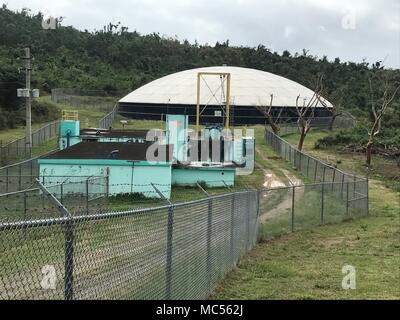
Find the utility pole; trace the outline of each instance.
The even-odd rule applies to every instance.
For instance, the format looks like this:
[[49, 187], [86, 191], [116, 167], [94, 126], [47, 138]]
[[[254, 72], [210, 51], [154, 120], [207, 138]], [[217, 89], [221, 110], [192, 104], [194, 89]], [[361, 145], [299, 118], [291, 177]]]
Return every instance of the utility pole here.
[[30, 48], [28, 47], [29, 48], [25, 48], [25, 57], [26, 85], [26, 89], [27, 89], [29, 93], [26, 98], [26, 147], [29, 154], [30, 158], [32, 157], [32, 138], [31, 117], [31, 93], [30, 95], [31, 89], [31, 59]]
[[17, 89], [17, 97], [25, 98], [26, 102], [26, 153], [32, 158], [32, 139], [31, 116], [31, 104], [32, 98], [39, 97], [39, 89], [31, 89], [31, 57], [30, 48], [25, 48], [25, 57], [22, 58], [25, 60], [25, 63], [26, 87], [21, 89]]

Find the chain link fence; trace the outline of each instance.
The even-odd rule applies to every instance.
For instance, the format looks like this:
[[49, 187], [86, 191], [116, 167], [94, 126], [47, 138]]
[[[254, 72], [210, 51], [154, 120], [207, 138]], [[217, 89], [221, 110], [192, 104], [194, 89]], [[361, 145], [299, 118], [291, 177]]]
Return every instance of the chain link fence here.
[[118, 110], [118, 104], [115, 104], [112, 110], [102, 118], [98, 121], [98, 128], [103, 128], [107, 129], [111, 127], [112, 127], [113, 122]]
[[[258, 239], [268, 239], [278, 235], [364, 215], [367, 198], [352, 194], [353, 190], [351, 182], [346, 182], [343, 198], [339, 184], [326, 183], [230, 193], [202, 198], [197, 200], [142, 209], [96, 213], [76, 205], [76, 198], [69, 202], [67, 197], [62, 197], [59, 185], [50, 186], [47, 193], [34, 190], [46, 202], [45, 215], [28, 216], [15, 221], [3, 220], [0, 224], [0, 248], [6, 255], [0, 262], [0, 298], [5, 299], [205, 299], [213, 292], [226, 273], [233, 269], [240, 257], [253, 248]], [[76, 193], [87, 184], [84, 179], [81, 188], [69, 183], [70, 193]], [[357, 205], [353, 206], [354, 202], [362, 202], [364, 206]]]
[[[334, 124], [333, 129], [338, 128], [344, 129], [353, 128], [356, 123], [354, 119], [351, 115], [347, 114], [345, 115], [341, 115], [336, 118]], [[331, 117], [315, 117], [311, 119], [310, 124], [312, 128], [319, 129], [328, 129], [331, 121]], [[290, 122], [288, 123], [284, 123], [280, 124], [279, 135], [282, 136], [290, 134], [299, 133], [299, 130], [297, 122]]]
[[92, 176], [88, 177], [70, 177], [42, 176], [39, 181], [36, 177], [29, 188], [19, 191], [0, 194], [0, 221], [17, 221], [29, 219], [38, 219], [61, 216], [58, 208], [51, 202], [46, 194], [40, 186], [39, 183], [46, 188], [47, 193], [58, 199], [61, 204], [68, 208], [69, 212], [74, 215], [88, 214], [93, 212], [97, 213], [100, 209], [106, 207], [108, 192], [108, 177], [96, 177]]
[[352, 207], [359, 206], [361, 210], [368, 211], [368, 178], [358, 176], [354, 174], [346, 173], [339, 169], [325, 163], [318, 159], [298, 150], [280, 137], [268, 129], [265, 129], [265, 140], [267, 144], [271, 146], [274, 151], [283, 159], [289, 162], [295, 168], [314, 183], [321, 182], [323, 186], [326, 186], [323, 191], [327, 190], [331, 190], [339, 194], [342, 199], [348, 196], [347, 193], [350, 194]]
[[[0, 145], [0, 162], [3, 166], [9, 163], [14, 160], [19, 159], [25, 159], [30, 157], [30, 151], [26, 144], [27, 142], [26, 135], [25, 137], [12, 141], [4, 145]], [[45, 125], [36, 131], [32, 132], [32, 148], [39, 146], [44, 143], [59, 135], [59, 131], [60, 121], [55, 121]]]
[[222, 195], [174, 205], [168, 205], [147, 209], [86, 215], [72, 215], [36, 220], [28, 220], [0, 223], [1, 250], [7, 253], [7, 258], [0, 261], [0, 298], [5, 299], [195, 299], [207, 298], [227, 272], [233, 268], [238, 259], [256, 244], [258, 225], [258, 192], [249, 191]]
[[39, 171], [38, 158], [46, 156], [58, 151], [55, 149], [41, 156], [22, 161], [17, 163], [8, 165], [0, 168], [0, 194], [14, 192], [24, 190], [30, 188], [35, 182], [39, 175]]
[[[226, 274], [233, 269], [241, 257], [253, 248], [258, 239], [267, 239], [287, 233], [366, 215], [368, 211], [368, 179], [345, 173], [297, 150], [281, 138], [266, 129], [265, 140], [279, 155], [316, 183], [270, 189], [239, 191], [210, 196], [206, 191], [201, 199], [176, 203], [161, 198], [165, 203], [149, 208], [118, 210], [118, 203], [113, 203], [113, 211], [108, 206], [90, 207], [91, 200], [108, 201], [107, 177], [92, 177], [59, 185], [55, 177], [44, 178], [38, 189], [24, 191], [21, 195], [34, 204], [26, 205], [22, 211], [33, 208], [37, 200], [46, 201], [47, 206], [30, 215], [24, 215], [0, 220], [0, 250], [4, 253], [0, 261], [0, 299], [205, 299], [212, 293]], [[20, 203], [25, 198], [18, 198], [12, 203]], [[29, 200], [32, 191], [36, 196]]]
[[87, 108], [94, 107], [98, 110], [107, 112], [114, 107], [117, 97], [122, 97], [127, 93], [118, 91], [109, 92], [101, 90], [88, 90], [68, 88], [58, 88], [52, 90], [51, 95], [51, 100], [56, 103], [65, 104], [77, 108]]

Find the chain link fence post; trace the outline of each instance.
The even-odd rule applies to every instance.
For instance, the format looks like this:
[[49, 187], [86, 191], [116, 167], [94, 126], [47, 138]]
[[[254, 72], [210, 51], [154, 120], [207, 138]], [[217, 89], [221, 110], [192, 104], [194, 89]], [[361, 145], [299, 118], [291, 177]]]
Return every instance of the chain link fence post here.
[[166, 264], [166, 277], [165, 296], [167, 300], [171, 300], [171, 296], [172, 292], [171, 288], [172, 284], [172, 265], [173, 243], [173, 235], [174, 213], [174, 209], [172, 204], [171, 204], [168, 209], [167, 232], [167, 241]]
[[302, 152], [300, 151], [298, 151], [298, 170], [301, 174], [302, 172]]
[[18, 187], [19, 189], [17, 190], [21, 190], [22, 188], [22, 167], [21, 163], [18, 167], [19, 169], [18, 183]]
[[23, 194], [23, 200], [24, 214], [24, 218], [26, 221], [27, 217], [27, 196], [25, 191]]
[[341, 196], [343, 200], [344, 188], [344, 180], [345, 176], [342, 172], [341, 187]]
[[209, 198], [208, 203], [208, 209], [207, 228], [206, 257], [207, 283], [209, 291], [211, 288], [211, 276], [212, 278], [211, 270], [212, 266], [211, 255], [211, 246], [212, 226], [212, 200], [213, 199]]
[[292, 200], [291, 217], [291, 232], [294, 232], [295, 224], [295, 190], [296, 186], [294, 185], [293, 184], [292, 191]]
[[73, 218], [70, 213], [60, 201], [52, 194], [49, 191], [40, 181], [39, 179], [36, 179], [40, 188], [42, 192], [43, 196], [47, 196], [54, 206], [59, 212], [61, 216], [67, 218], [65, 225], [65, 231], [64, 238], [65, 242], [64, 253], [64, 300], [73, 300], [73, 288], [74, 256], [75, 226]]
[[6, 193], [8, 193], [9, 189], [9, 169], [7, 166], [6, 171]]
[[346, 217], [348, 217], [349, 213], [349, 182], [347, 182], [346, 195]]
[[64, 201], [62, 200], [64, 200], [63, 193], [63, 183], [64, 183], [63, 181], [60, 185], [60, 201], [62, 205]]
[[246, 196], [246, 208], [245, 212], [246, 216], [246, 252], [249, 251], [250, 233], [250, 198], [251, 192], [249, 191], [247, 191]]
[[74, 259], [74, 223], [71, 216], [69, 216], [65, 226], [65, 246], [64, 269], [64, 299], [67, 300], [73, 300], [73, 281]]
[[325, 224], [324, 223], [324, 203], [325, 199], [324, 195], [325, 191], [325, 171], [326, 167], [324, 165], [323, 172], [323, 179], [322, 183], [321, 198], [321, 214], [320, 212], [321, 225]]
[[86, 213], [88, 216], [89, 212], [89, 181], [90, 177], [86, 179]]
[[236, 262], [235, 260], [234, 245], [235, 245], [234, 240], [235, 221], [235, 194], [232, 194], [231, 205], [231, 217], [230, 236], [230, 252], [233, 266], [235, 266]]
[[368, 217], [369, 213], [369, 179], [367, 175], [366, 180], [366, 198], [367, 204], [366, 202], [367, 207], [366, 214]]
[[317, 173], [318, 165], [318, 161], [313, 161], [315, 162], [314, 177], [314, 182], [316, 182], [317, 178]]

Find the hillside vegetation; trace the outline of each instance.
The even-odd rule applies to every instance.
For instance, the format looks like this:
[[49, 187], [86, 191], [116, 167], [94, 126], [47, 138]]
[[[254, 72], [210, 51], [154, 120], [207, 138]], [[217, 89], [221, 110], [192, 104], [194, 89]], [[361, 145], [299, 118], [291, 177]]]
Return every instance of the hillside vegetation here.
[[[277, 74], [298, 82], [308, 87], [312, 87], [318, 73], [327, 74], [325, 85], [329, 94], [340, 88], [346, 97], [346, 105], [348, 109], [368, 110], [369, 98], [368, 78], [372, 69], [382, 67], [379, 61], [372, 66], [366, 63], [341, 62], [339, 58], [329, 62], [326, 57], [314, 57], [305, 50], [300, 53], [291, 53], [287, 51], [280, 55], [262, 44], [257, 47], [231, 47], [228, 40], [214, 45], [193, 43], [172, 38], [161, 37], [158, 33], [143, 35], [136, 31], [129, 31], [126, 27], [111, 24], [92, 32], [78, 30], [70, 26], [61, 26], [54, 30], [44, 30], [41, 25], [43, 17], [42, 13], [32, 13], [26, 9], [19, 12], [13, 12], [4, 5], [0, 10], [0, 82], [4, 81], [21, 82], [23, 75], [17, 73], [23, 62], [16, 59], [23, 54], [22, 49], [29, 44], [34, 58], [34, 86], [47, 91], [56, 87], [76, 87], [89, 89], [114, 90], [132, 90], [150, 81], [170, 73], [192, 68], [225, 64], [259, 69]], [[398, 73], [398, 70], [385, 70], [386, 73]]]

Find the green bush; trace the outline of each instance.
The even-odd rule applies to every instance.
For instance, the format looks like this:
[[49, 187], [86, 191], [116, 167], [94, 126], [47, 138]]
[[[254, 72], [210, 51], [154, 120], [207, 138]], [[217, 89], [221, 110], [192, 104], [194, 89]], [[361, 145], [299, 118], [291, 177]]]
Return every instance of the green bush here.
[[50, 121], [55, 120], [59, 117], [59, 111], [55, 104], [49, 101], [33, 100], [32, 107], [32, 122], [34, 123]]
[[[321, 149], [340, 146], [345, 147], [350, 147], [354, 148], [358, 147], [362, 147], [366, 145], [368, 141], [368, 130], [366, 126], [360, 125], [352, 129], [346, 129], [317, 140], [315, 144], [315, 149]], [[374, 149], [383, 149], [387, 150], [392, 151], [400, 149], [400, 127], [395, 128], [393, 127], [385, 127], [385, 125], [383, 122], [381, 132], [375, 137]]]

